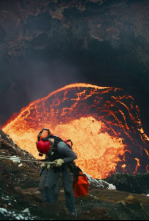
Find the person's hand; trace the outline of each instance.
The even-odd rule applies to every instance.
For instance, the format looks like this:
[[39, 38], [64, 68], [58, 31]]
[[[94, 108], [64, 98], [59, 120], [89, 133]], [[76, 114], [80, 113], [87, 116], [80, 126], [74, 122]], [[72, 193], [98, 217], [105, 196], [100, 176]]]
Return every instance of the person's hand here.
[[62, 159], [58, 159], [54, 161], [55, 166], [57, 167], [61, 167], [64, 162], [64, 160]]
[[43, 163], [39, 166], [43, 169], [45, 169], [47, 167], [47, 163], [45, 162]]
[[51, 168], [51, 164], [47, 162], [47, 169], [50, 169]]

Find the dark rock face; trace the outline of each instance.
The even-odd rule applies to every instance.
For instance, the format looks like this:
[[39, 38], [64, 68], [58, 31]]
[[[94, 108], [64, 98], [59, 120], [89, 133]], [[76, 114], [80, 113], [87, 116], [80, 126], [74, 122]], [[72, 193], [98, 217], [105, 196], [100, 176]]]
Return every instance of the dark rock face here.
[[116, 186], [116, 189], [120, 191], [125, 191], [133, 193], [144, 194], [149, 194], [149, 173], [141, 174], [137, 174], [136, 176], [132, 176], [129, 174], [122, 174], [118, 173], [114, 175], [113, 175], [105, 180], [110, 183], [111, 183]]
[[0, 45], [0, 91], [2, 103], [1, 115], [1, 125], [15, 112], [17, 112], [31, 101], [47, 94], [53, 90], [70, 83], [79, 82], [86, 82], [96, 84], [100, 86], [112, 86], [125, 89], [135, 97], [141, 110], [144, 126], [147, 131], [148, 119], [148, 105], [145, 98], [149, 96], [148, 85], [148, 72], [149, 68], [148, 63], [149, 54], [148, 41], [148, 26], [149, 16], [148, 11], [149, 3], [147, 0], [139, 1], [121, 0], [123, 1], [109, 0], [82, 0], [78, 2], [73, 0], [67, 1], [44, 0], [26, 1], [20, 0], [13, 1], [5, 0], [1, 0], [0, 5]]
[[5, 33], [4, 29], [0, 26], [0, 45], [2, 43], [5, 37]]

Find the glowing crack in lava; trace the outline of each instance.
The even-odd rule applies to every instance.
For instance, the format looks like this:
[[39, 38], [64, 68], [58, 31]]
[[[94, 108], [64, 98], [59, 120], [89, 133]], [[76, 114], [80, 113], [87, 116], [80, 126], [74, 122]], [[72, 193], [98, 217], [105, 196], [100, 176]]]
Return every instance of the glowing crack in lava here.
[[27, 107], [23, 108], [15, 119], [10, 119], [3, 128], [3, 129], [21, 148], [26, 150], [37, 158], [39, 158], [35, 143], [39, 132], [43, 128], [48, 128], [63, 139], [71, 138], [74, 144], [73, 148], [79, 157], [76, 162], [82, 169], [82, 170], [94, 178], [103, 179], [116, 172], [134, 174], [138, 172], [143, 173], [149, 170], [149, 151], [148, 147], [149, 143], [149, 139], [147, 135], [145, 135], [141, 124], [139, 108], [135, 103], [134, 98], [127, 94], [122, 89], [105, 87], [100, 87], [88, 84], [79, 83], [77, 84], [71, 84], [51, 93], [46, 97], [35, 101], [29, 104]]

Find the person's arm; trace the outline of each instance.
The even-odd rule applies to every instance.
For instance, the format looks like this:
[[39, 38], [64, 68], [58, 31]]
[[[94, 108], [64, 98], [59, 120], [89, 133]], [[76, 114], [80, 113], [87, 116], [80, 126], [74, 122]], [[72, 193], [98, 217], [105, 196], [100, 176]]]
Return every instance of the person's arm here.
[[68, 163], [73, 161], [78, 158], [77, 157], [77, 156], [73, 150], [71, 150], [65, 142], [59, 142], [57, 146], [57, 150], [59, 154], [63, 156], [64, 163]]

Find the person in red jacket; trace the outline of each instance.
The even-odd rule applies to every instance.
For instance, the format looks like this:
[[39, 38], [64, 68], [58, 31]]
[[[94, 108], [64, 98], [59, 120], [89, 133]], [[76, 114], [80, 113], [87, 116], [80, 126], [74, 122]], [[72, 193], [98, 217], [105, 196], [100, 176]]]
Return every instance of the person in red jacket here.
[[[44, 129], [39, 133], [38, 137], [37, 148], [40, 153], [46, 155], [46, 162], [41, 165], [43, 169], [43, 171], [40, 180], [40, 185], [39, 185], [42, 198], [43, 202], [48, 202], [52, 204], [54, 204], [57, 202], [59, 194], [58, 188], [59, 178], [63, 178], [62, 179], [65, 195], [66, 206], [69, 210], [71, 215], [76, 216], [75, 197], [75, 195], [73, 189], [73, 173], [71, 170], [72, 165], [75, 159], [77, 159], [77, 156], [73, 150], [60, 138], [56, 136], [52, 135], [52, 134], [49, 129]], [[53, 164], [52, 165], [47, 162], [53, 162]], [[45, 135], [42, 135], [44, 131]]]

